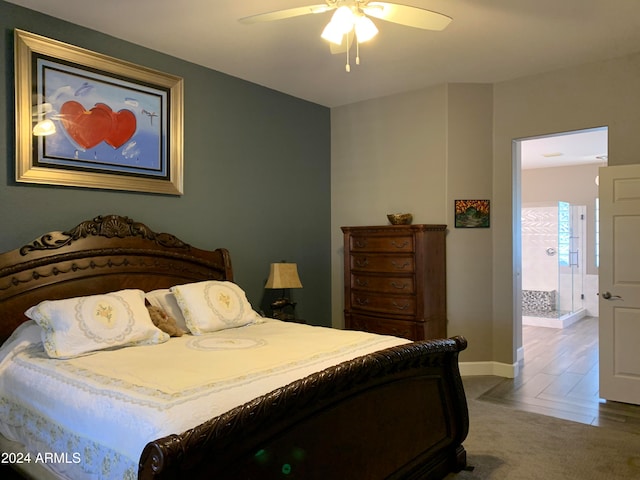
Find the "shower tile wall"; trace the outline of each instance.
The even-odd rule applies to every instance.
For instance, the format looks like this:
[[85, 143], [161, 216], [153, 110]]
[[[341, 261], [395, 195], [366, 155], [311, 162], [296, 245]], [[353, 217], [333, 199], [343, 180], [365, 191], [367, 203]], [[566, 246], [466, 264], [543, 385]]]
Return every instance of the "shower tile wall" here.
[[555, 290], [549, 291], [522, 290], [522, 302], [523, 314], [534, 313], [544, 313], [554, 311], [556, 310], [556, 299], [557, 293]]
[[528, 207], [522, 208], [522, 290], [549, 292], [558, 290], [558, 207], [553, 205], [548, 207]]
[[585, 313], [583, 306], [583, 260], [581, 255], [584, 250], [584, 206], [571, 206], [571, 216], [564, 215], [563, 219], [565, 224], [571, 219], [571, 227], [567, 230], [567, 226], [563, 224], [563, 235], [559, 235], [560, 231], [560, 205], [566, 211], [566, 203], [559, 201], [557, 205], [545, 207], [523, 207], [522, 215], [522, 324], [554, 328], [565, 328], [584, 317]]

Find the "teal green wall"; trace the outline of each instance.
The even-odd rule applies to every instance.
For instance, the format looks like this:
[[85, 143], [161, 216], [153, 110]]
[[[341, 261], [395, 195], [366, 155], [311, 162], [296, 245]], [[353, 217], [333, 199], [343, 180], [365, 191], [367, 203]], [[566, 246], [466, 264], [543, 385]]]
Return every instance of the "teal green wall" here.
[[[16, 248], [51, 230], [64, 230], [96, 215], [114, 213], [128, 216], [147, 225], [154, 230], [170, 232], [200, 248], [227, 247], [231, 252], [236, 282], [245, 290], [255, 309], [267, 308], [270, 292], [263, 289], [271, 262], [285, 260], [297, 263], [304, 289], [292, 291], [299, 316], [314, 324], [330, 325], [330, 112], [328, 108], [299, 99], [139, 46], [0, 1], [0, 62], [0, 251]], [[15, 182], [13, 31], [15, 27], [184, 78], [184, 195], [179, 197], [126, 192], [32, 185]]]

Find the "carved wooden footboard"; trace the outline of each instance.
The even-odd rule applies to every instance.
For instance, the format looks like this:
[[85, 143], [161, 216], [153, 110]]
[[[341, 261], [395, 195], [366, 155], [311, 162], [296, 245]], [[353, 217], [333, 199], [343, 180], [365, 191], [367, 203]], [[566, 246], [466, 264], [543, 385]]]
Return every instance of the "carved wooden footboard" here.
[[180, 435], [171, 435], [148, 444], [141, 455], [139, 478], [273, 479], [278, 478], [330, 479], [422, 479], [441, 478], [451, 471], [458, 471], [466, 465], [466, 453], [462, 445], [468, 431], [468, 411], [458, 367], [458, 352], [466, 348], [466, 340], [457, 337], [452, 339], [418, 342], [388, 349], [344, 363], [286, 386], [224, 414]]

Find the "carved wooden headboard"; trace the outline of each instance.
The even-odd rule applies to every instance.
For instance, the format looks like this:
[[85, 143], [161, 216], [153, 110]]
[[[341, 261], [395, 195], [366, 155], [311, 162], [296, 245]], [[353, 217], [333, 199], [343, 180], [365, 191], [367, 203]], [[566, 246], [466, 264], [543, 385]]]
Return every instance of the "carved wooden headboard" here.
[[81, 223], [75, 227], [65, 231], [48, 232], [29, 244], [0, 255], [0, 343], [4, 341], [19, 324], [26, 320], [24, 313], [29, 307], [47, 299], [58, 299], [102, 293], [128, 288], [138, 288], [146, 291], [191, 282], [211, 279], [233, 281], [233, 274], [229, 252], [223, 248], [210, 251], [198, 249], [180, 240], [172, 234], [155, 232], [145, 225], [129, 218], [116, 215], [104, 215]]

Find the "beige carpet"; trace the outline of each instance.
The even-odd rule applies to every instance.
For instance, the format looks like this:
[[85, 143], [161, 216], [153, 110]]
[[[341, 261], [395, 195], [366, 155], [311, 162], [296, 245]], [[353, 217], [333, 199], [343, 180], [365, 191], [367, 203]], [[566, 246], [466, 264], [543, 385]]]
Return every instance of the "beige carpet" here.
[[569, 479], [590, 480], [640, 479], [640, 434], [622, 432], [604, 427], [597, 427], [563, 420], [552, 417], [515, 410], [476, 399], [482, 392], [482, 379], [477, 380], [465, 379], [470, 416], [470, 432], [464, 444], [467, 451], [468, 464], [473, 470], [447, 475], [446, 480], [564, 480]]

